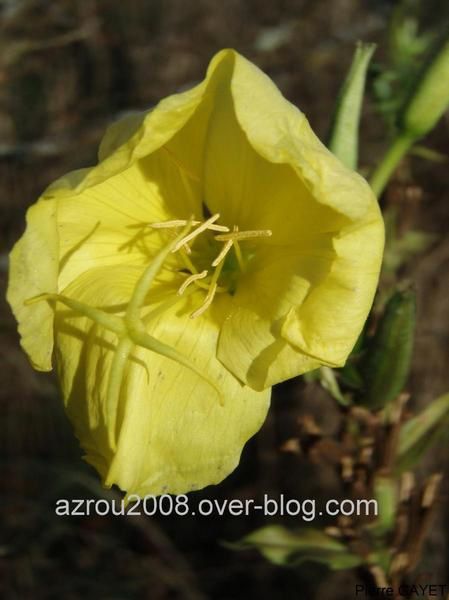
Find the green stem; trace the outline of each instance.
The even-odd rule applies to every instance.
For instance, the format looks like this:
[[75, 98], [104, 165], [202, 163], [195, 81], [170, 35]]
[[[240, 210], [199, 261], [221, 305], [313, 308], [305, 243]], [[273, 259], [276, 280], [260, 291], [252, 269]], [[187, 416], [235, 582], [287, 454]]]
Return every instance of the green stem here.
[[412, 137], [402, 133], [395, 139], [384, 156], [372, 175], [370, 181], [371, 186], [377, 197], [379, 197], [382, 193], [391, 176], [402, 159], [416, 140]]

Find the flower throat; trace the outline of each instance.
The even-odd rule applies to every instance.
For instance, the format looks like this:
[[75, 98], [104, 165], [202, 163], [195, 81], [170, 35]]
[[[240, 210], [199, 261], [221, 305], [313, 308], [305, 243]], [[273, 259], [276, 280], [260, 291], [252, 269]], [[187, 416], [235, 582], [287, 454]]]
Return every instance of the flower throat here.
[[[256, 230], [240, 231], [235, 224], [231, 232], [227, 226], [217, 224], [221, 214], [216, 213], [204, 221], [191, 220], [172, 220], [149, 224], [154, 229], [161, 229], [194, 228], [176, 242], [171, 252], [178, 254], [182, 265], [180, 272], [188, 275], [178, 290], [178, 295], [182, 295], [192, 284], [208, 291], [203, 302], [190, 316], [195, 318], [201, 315], [210, 307], [216, 294], [233, 291], [234, 282], [232, 276], [234, 269], [228, 269], [228, 274], [223, 273], [225, 265], [231, 262], [226, 258], [230, 258], [232, 249], [240, 272], [245, 271], [246, 265], [245, 256], [240, 246], [240, 242], [260, 238], [270, 237], [272, 234], [271, 230]], [[199, 269], [194, 263], [193, 245], [200, 235], [207, 232], [214, 232], [213, 240], [216, 244], [221, 245], [219, 252], [212, 259], [208, 268]]]

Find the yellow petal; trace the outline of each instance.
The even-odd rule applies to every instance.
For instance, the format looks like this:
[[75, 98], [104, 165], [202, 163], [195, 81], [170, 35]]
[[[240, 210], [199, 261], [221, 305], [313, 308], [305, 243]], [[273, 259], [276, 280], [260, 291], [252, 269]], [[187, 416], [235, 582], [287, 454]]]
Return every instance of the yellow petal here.
[[223, 364], [240, 379], [258, 390], [322, 365], [341, 366], [345, 361], [362, 329], [372, 303], [377, 283], [383, 247], [383, 225], [377, 207], [373, 204], [373, 208], [361, 222], [345, 228], [338, 234], [303, 240], [303, 245], [279, 247], [267, 246], [254, 262], [253, 268], [235, 294], [232, 311], [223, 324], [218, 349], [218, 355]]
[[360, 219], [367, 211], [373, 202], [373, 196], [366, 181], [356, 173], [344, 167], [340, 161], [324, 146], [313, 132], [305, 116], [293, 105], [285, 99], [271, 80], [254, 65], [239, 55], [236, 55], [233, 77], [231, 86], [237, 120], [257, 153], [271, 162], [290, 165], [316, 201], [351, 219]]
[[[52, 313], [47, 301], [22, 310], [23, 299], [41, 293], [63, 292], [66, 296], [122, 316], [143, 269], [172, 233], [147, 227], [151, 222], [206, 217], [202, 212], [221, 213], [220, 223], [243, 230], [270, 229], [272, 237], [245, 241], [246, 264], [231, 294], [218, 294], [209, 309], [196, 320], [188, 316], [203, 303], [206, 291], [197, 291], [170, 308], [147, 326], [148, 334], [176, 349], [222, 389], [226, 402], [222, 407], [212, 387], [194, 372], [168, 358], [139, 347], [130, 351], [125, 337], [121, 345], [123, 361], [127, 360], [119, 393], [111, 403], [107, 388], [121, 327], [112, 333], [56, 303], [56, 357], [65, 403], [89, 462], [99, 470], [106, 485], [117, 484], [129, 494], [181, 493], [220, 481], [236, 466], [244, 443], [261, 425], [269, 403], [269, 385], [324, 364], [342, 364], [361, 330], [375, 291], [383, 246], [383, 227], [376, 201], [364, 179], [344, 167], [316, 138], [302, 113], [289, 103], [261, 71], [230, 49], [215, 55], [204, 81], [189, 91], [165, 99], [149, 112], [126, 117], [108, 130], [99, 150], [100, 163], [92, 168], [71, 173], [48, 188], [30, 216], [27, 231], [13, 254], [10, 298], [21, 324], [24, 346], [38, 366], [50, 368]], [[178, 256], [171, 254], [150, 291], [144, 313], [158, 302], [173, 298], [180, 283]], [[203, 268], [211, 249], [204, 238], [193, 249]], [[48, 245], [42, 263], [34, 261], [46, 236]], [[37, 345], [36, 327], [44, 322], [44, 336]], [[29, 278], [32, 282], [30, 294], [24, 291]], [[55, 258], [54, 271], [48, 265]]]
[[[347, 169], [325, 148], [312, 131], [304, 115], [283, 97], [272, 81], [255, 66], [233, 51], [223, 51], [215, 57], [216, 70], [211, 78], [210, 91], [213, 96], [213, 105], [206, 142], [205, 167], [206, 198], [212, 212], [222, 212], [229, 221], [247, 227], [247, 223], [269, 222], [279, 214], [283, 214], [285, 226], [291, 228], [286, 217], [297, 226], [302, 217], [317, 225], [313, 212], [316, 203], [333, 209], [335, 218], [337, 213], [350, 219], [362, 218], [372, 202], [372, 196], [367, 183], [357, 174]], [[332, 213], [323, 211], [322, 218], [330, 218]], [[321, 221], [320, 227], [330, 227], [326, 222]]]
[[56, 219], [56, 207], [54, 201], [40, 201], [29, 209], [27, 213], [27, 232], [15, 245], [10, 255], [10, 274], [8, 286], [7, 297], [9, 303], [19, 324], [19, 332], [21, 336], [21, 344], [27, 354], [34, 368], [44, 371], [51, 371], [51, 362], [53, 347], [53, 310], [45, 301], [31, 306], [25, 306], [24, 301], [39, 294], [56, 292], [57, 288], [59, 260], [58, 253], [58, 237]]
[[123, 117], [119, 120], [109, 125], [99, 147], [98, 158], [99, 162], [103, 161], [115, 152], [119, 148], [123, 145], [128, 143], [131, 138], [136, 135], [143, 124], [147, 115], [147, 111], [143, 112], [138, 112], [129, 114]]
[[[125, 170], [101, 182], [76, 192], [78, 177], [74, 176], [72, 195], [68, 195], [71, 177], [66, 178], [65, 188], [55, 189], [50, 194], [58, 203], [58, 225], [60, 237], [60, 255], [61, 263], [59, 281], [61, 289], [85, 270], [97, 266], [105, 266], [113, 264], [144, 265], [166, 239], [166, 233], [151, 229], [150, 224], [178, 217], [187, 218], [192, 214], [201, 215], [202, 210], [198, 183], [190, 180], [178, 167], [170, 153], [161, 150], [133, 164]], [[176, 146], [172, 141], [171, 148]]]
[[[215, 74], [214, 108], [210, 118], [206, 148], [205, 170], [206, 196], [211, 212], [221, 212], [226, 223], [237, 223], [241, 229], [270, 229], [273, 235], [263, 242], [264, 250], [254, 250], [258, 257], [251, 267], [252, 272], [241, 277], [235, 294], [233, 311], [223, 325], [218, 351], [221, 360], [241, 380], [258, 389], [303, 372], [319, 364], [342, 365], [364, 325], [376, 289], [383, 248], [383, 226], [376, 200], [367, 183], [337, 160], [314, 135], [302, 113], [284, 99], [272, 82], [256, 67], [235, 53], [223, 52]], [[278, 257], [282, 254], [291, 258], [280, 262]], [[261, 267], [259, 257], [265, 261], [267, 267]], [[323, 256], [323, 246], [329, 246]]]
[[75, 196], [59, 198], [58, 223], [61, 243], [60, 247], [61, 261], [60, 284], [62, 288], [84, 271], [95, 266], [104, 266], [116, 264], [144, 265], [161, 245], [161, 234], [150, 228], [148, 224], [172, 218], [169, 204], [164, 198], [189, 197], [178, 172], [166, 156], [158, 156], [153, 158], [153, 177], [148, 173], [144, 176], [141, 168], [136, 165], [102, 183], [87, 189]]
[[263, 390], [274, 384], [319, 367], [322, 363], [294, 349], [283, 339], [272, 331], [272, 323], [267, 319], [260, 318], [258, 314], [251, 310], [243, 307], [237, 307], [222, 327], [218, 349], [218, 357], [229, 370], [242, 381], [256, 390]]
[[303, 303], [287, 315], [282, 327], [282, 336], [301, 351], [338, 366], [343, 365], [355, 342], [362, 328], [372, 303], [378, 278], [383, 246], [383, 224], [380, 218], [378, 209], [374, 206], [363, 222], [347, 228], [334, 238], [334, 245], [337, 257], [327, 277], [322, 282], [315, 286]]
[[335, 257], [331, 235], [304, 239], [301, 244], [286, 246], [274, 246], [270, 245], [260, 248], [240, 284], [233, 298], [233, 307], [229, 315], [223, 323], [218, 348], [218, 355], [221, 361], [242, 381], [247, 383], [256, 389], [261, 389], [317, 367], [320, 363], [315, 358], [293, 349], [281, 335], [281, 327], [286, 314], [291, 310], [299, 306], [307, 297], [311, 289], [325, 278]]
[[[268, 410], [270, 391], [258, 392], [240, 384], [217, 360], [215, 353], [219, 328], [215, 320], [211, 318], [192, 320], [189, 316], [194, 306], [201, 302], [202, 294], [196, 293], [182, 304], [161, 315], [148, 329], [149, 333], [193, 360], [207, 376], [218, 384], [225, 397], [225, 405], [221, 406], [212, 388], [193, 372], [166, 358], [141, 348], [133, 350], [121, 391], [117, 431], [117, 450], [112, 449], [108, 442], [109, 416], [105, 403], [107, 382], [116, 340], [112, 334], [92, 325], [87, 319], [71, 315], [67, 309], [58, 310], [57, 330], [58, 368], [68, 412], [86, 454], [86, 460], [99, 469], [106, 485], [116, 484], [130, 494], [182, 493], [219, 482], [236, 467], [244, 444], [260, 427]], [[64, 291], [65, 295], [101, 308], [120, 307], [128, 296], [139, 275], [122, 266], [114, 269], [117, 285], [111, 286], [109, 268], [97, 268], [79, 278]]]

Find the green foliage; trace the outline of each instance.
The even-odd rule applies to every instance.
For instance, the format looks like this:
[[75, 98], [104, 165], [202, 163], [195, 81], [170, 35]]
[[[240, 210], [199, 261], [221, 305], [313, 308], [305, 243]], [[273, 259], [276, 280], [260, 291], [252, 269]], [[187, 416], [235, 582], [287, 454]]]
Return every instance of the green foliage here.
[[431, 131], [445, 111], [449, 104], [449, 88], [448, 84], [449, 72], [449, 36], [447, 32], [436, 45], [431, 56], [414, 82], [414, 85], [399, 115], [399, 129], [417, 140]]
[[377, 537], [384, 536], [393, 530], [395, 525], [398, 492], [397, 487], [397, 481], [386, 475], [378, 475], [375, 479], [373, 488], [374, 492], [374, 496], [378, 504], [378, 514], [377, 518], [369, 527], [370, 532]]
[[417, 230], [408, 231], [400, 237], [397, 232], [397, 211], [390, 208], [384, 212], [384, 217], [386, 233], [386, 239], [383, 263], [382, 267], [383, 275], [394, 280], [400, 268], [415, 256], [420, 254], [427, 250], [437, 238], [437, 235]]
[[432, 402], [423, 412], [407, 421], [401, 428], [396, 466], [397, 470], [402, 471], [410, 469], [417, 465], [427, 450], [435, 443], [448, 436], [449, 430], [449, 392]]
[[292, 566], [307, 561], [319, 562], [334, 570], [346, 569], [358, 566], [362, 562], [360, 557], [350, 552], [345, 544], [336, 540], [319, 530], [310, 528], [300, 530], [293, 532], [279, 525], [270, 525], [257, 530], [236, 543], [226, 545], [236, 550], [255, 548], [267, 559], [277, 565]]
[[372, 67], [375, 72], [373, 80], [372, 89], [377, 109], [383, 116], [391, 131], [395, 130], [399, 112], [408, 97], [422, 65], [423, 59], [433, 40], [433, 35], [428, 33], [420, 33], [418, 20], [413, 16], [398, 11], [392, 20], [390, 26], [389, 43], [387, 64], [377, 64]]
[[383, 408], [398, 396], [405, 384], [409, 373], [412, 355], [416, 313], [416, 300], [414, 291], [408, 290], [406, 291], [397, 291], [388, 302], [375, 334], [368, 347], [367, 354], [362, 365], [362, 371], [365, 382], [365, 390], [361, 397], [361, 403], [373, 410]]
[[375, 49], [375, 45], [358, 43], [351, 66], [338, 97], [330, 133], [328, 147], [347, 166], [352, 169], [356, 169], [358, 161], [358, 145], [360, 116], [365, 87], [366, 72]]

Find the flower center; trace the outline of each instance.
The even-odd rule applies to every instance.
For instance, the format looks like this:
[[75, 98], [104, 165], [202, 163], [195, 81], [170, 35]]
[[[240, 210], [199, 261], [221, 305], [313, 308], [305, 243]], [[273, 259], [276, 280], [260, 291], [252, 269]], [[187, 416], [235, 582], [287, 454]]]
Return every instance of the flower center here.
[[[220, 214], [216, 213], [205, 221], [189, 220], [173, 220], [149, 224], [154, 229], [175, 229], [190, 226], [194, 228], [185, 235], [176, 243], [171, 252], [178, 255], [181, 263], [180, 272], [187, 276], [178, 290], [178, 295], [183, 295], [189, 286], [194, 285], [207, 291], [203, 302], [190, 316], [196, 318], [205, 312], [212, 303], [216, 294], [225, 292], [234, 293], [237, 274], [245, 271], [250, 254], [242, 252], [240, 242], [269, 237], [273, 234], [270, 230], [257, 230], [239, 231], [238, 226], [234, 225], [231, 231], [227, 226], [218, 224]], [[206, 248], [202, 247], [201, 252], [194, 247], [195, 242], [204, 234], [208, 235]]]

